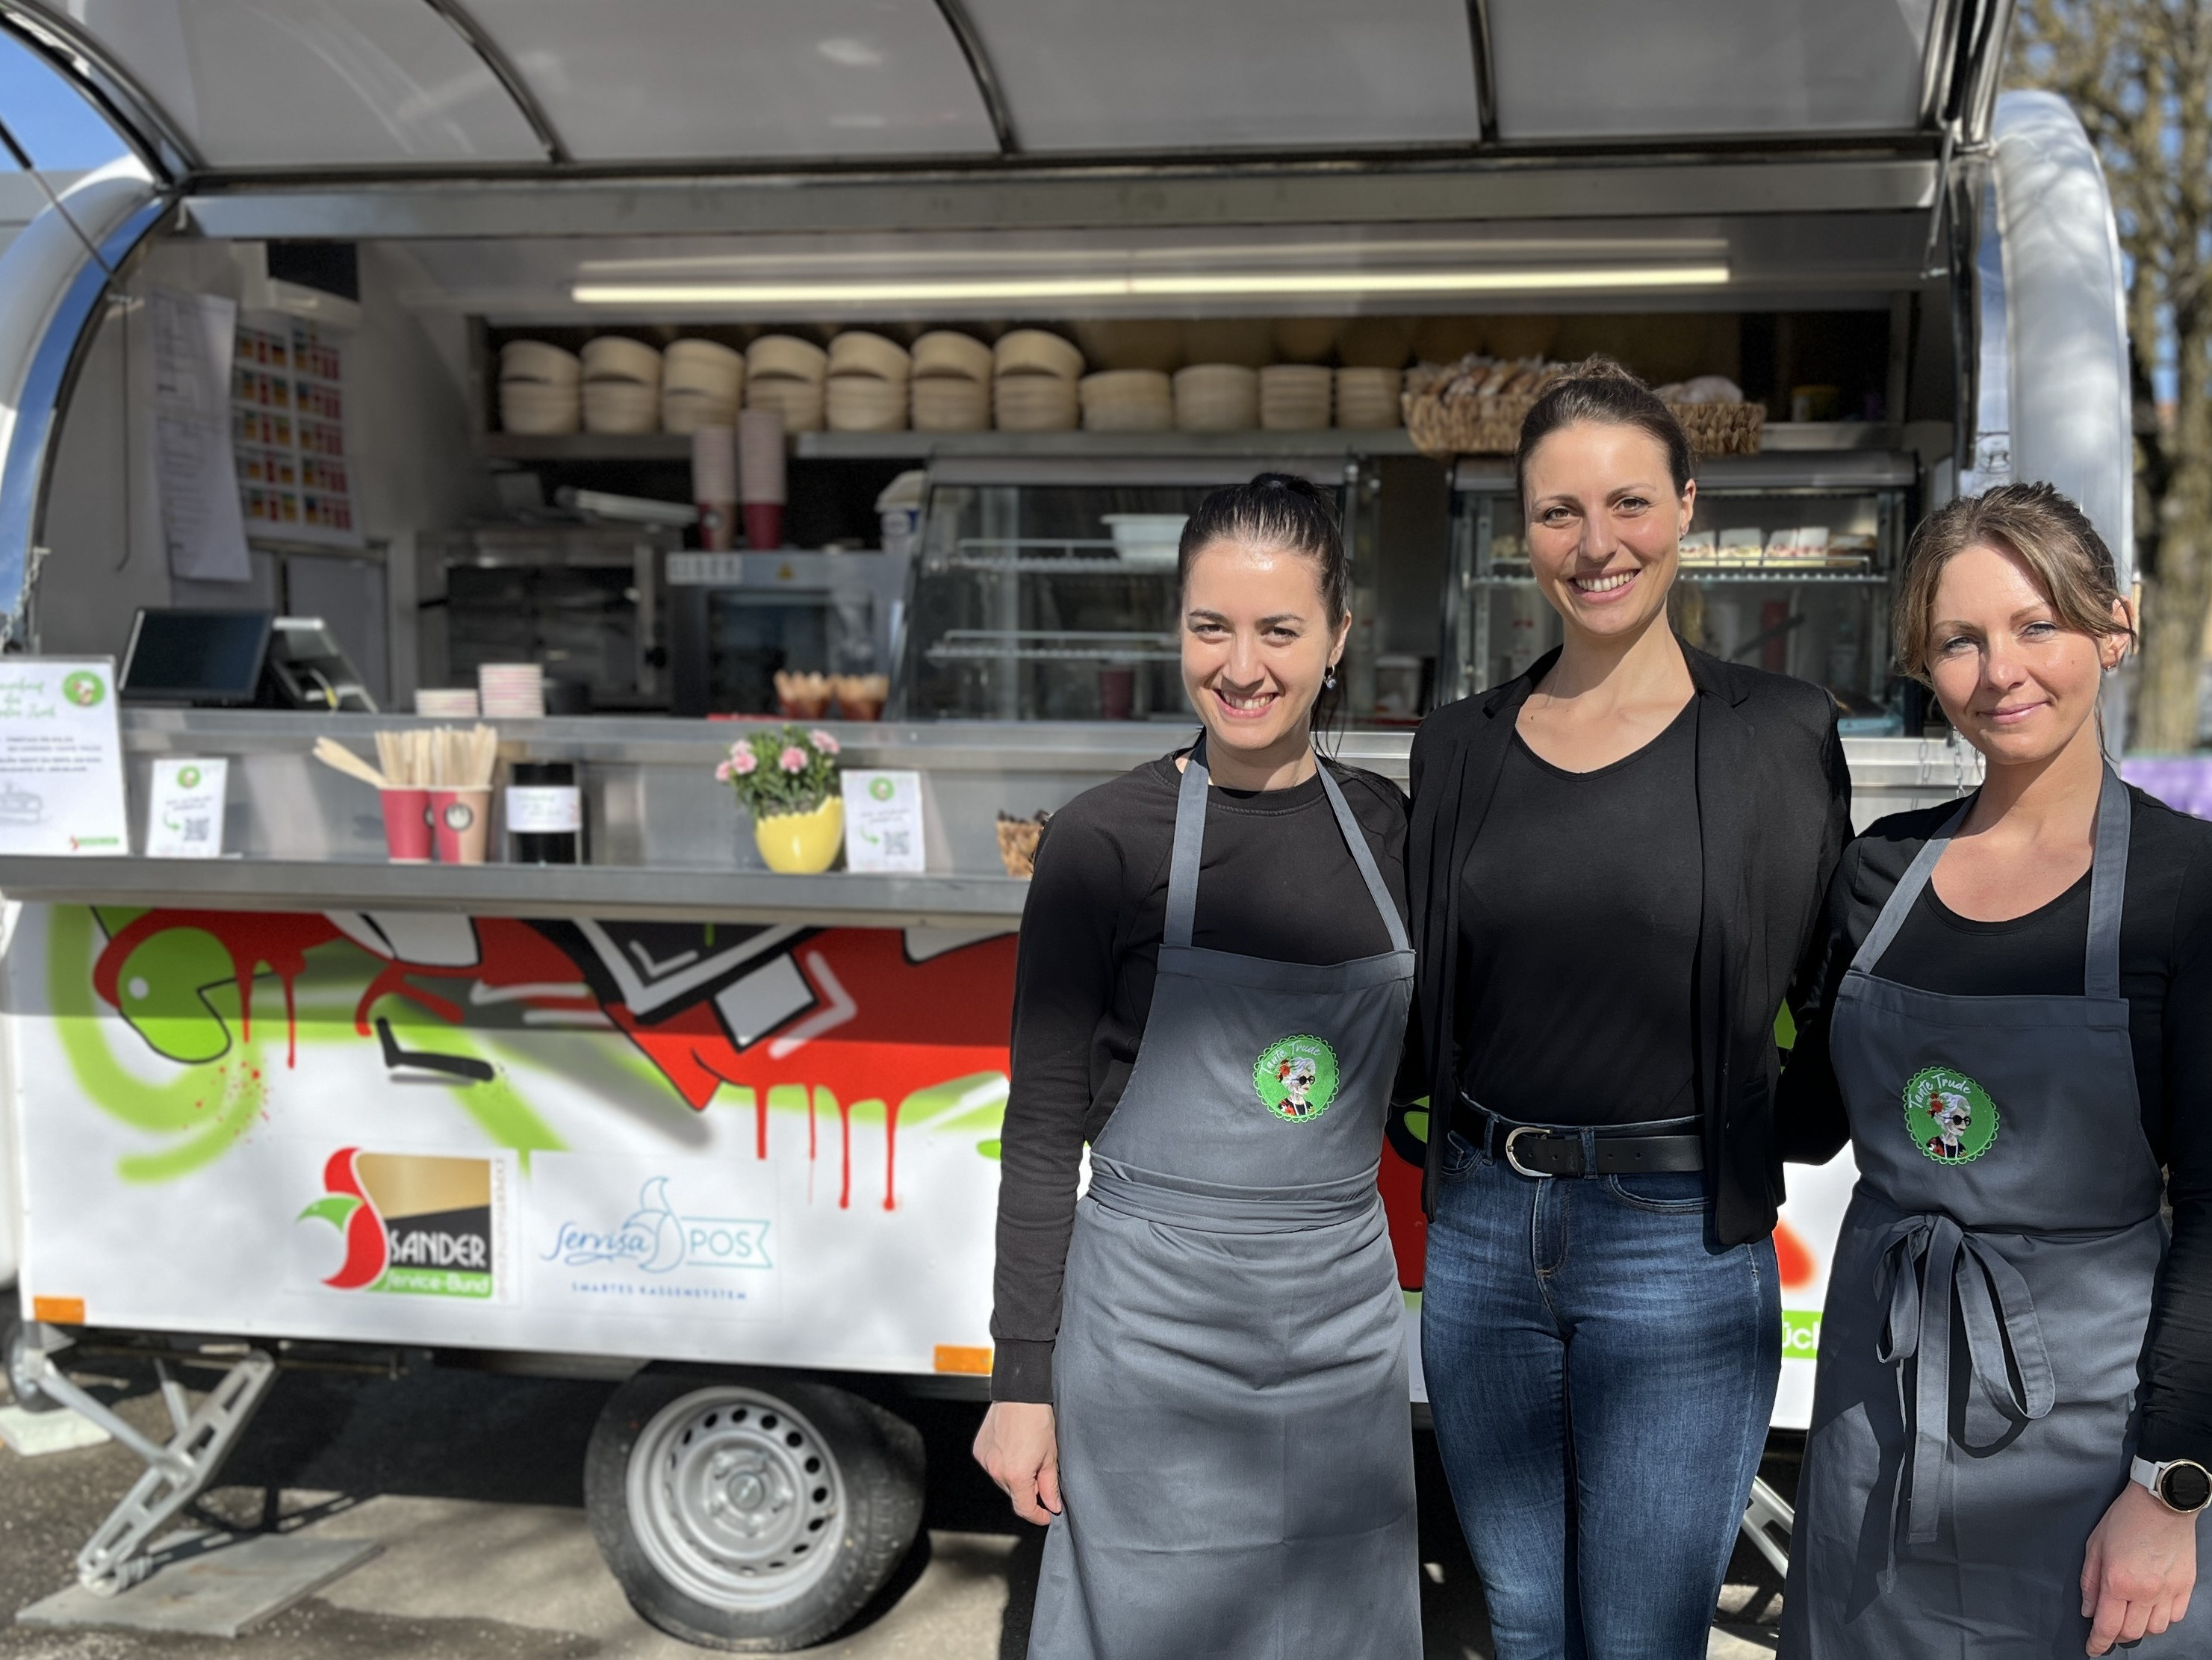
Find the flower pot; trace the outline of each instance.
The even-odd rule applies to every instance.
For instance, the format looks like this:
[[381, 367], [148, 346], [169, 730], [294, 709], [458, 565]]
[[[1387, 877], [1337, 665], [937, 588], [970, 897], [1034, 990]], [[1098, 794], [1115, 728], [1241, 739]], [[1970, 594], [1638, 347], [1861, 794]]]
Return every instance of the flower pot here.
[[842, 797], [831, 796], [810, 812], [781, 814], [755, 818], [753, 827], [755, 841], [763, 859], [772, 870], [783, 873], [808, 874], [825, 873], [836, 860], [842, 845], [844, 815]]

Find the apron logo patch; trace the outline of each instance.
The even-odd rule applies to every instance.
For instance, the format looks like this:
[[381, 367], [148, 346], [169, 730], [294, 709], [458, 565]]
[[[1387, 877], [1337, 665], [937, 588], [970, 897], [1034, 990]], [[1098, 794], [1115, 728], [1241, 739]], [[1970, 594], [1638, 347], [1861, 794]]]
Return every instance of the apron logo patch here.
[[1905, 1085], [1904, 1098], [1907, 1130], [1927, 1158], [1942, 1164], [1957, 1164], [1979, 1158], [1993, 1143], [1999, 1129], [1999, 1112], [1984, 1089], [1972, 1078], [1950, 1067], [1935, 1067], [1916, 1073]]
[[1254, 1063], [1254, 1086], [1261, 1103], [1275, 1116], [1292, 1122], [1310, 1122], [1321, 1116], [1334, 1102], [1339, 1085], [1338, 1060], [1330, 1043], [1311, 1034], [1297, 1034], [1281, 1038], [1263, 1050]]

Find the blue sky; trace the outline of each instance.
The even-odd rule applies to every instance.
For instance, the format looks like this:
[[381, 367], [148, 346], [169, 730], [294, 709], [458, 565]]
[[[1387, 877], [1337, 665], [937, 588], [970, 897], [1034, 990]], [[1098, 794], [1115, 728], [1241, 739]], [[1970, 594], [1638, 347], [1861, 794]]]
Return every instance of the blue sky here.
[[[125, 153], [125, 148], [99, 114], [73, 88], [14, 36], [0, 31], [0, 117], [40, 169], [79, 170], [97, 167]], [[0, 166], [12, 171], [12, 164], [0, 150]]]

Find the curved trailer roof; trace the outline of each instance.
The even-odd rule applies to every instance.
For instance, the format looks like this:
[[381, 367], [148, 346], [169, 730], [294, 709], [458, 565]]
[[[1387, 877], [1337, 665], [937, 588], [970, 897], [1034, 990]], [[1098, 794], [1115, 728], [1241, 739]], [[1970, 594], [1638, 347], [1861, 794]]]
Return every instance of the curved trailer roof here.
[[1692, 7], [1596, 0], [0, 0], [0, 20], [88, 87], [156, 173], [172, 182], [258, 175], [684, 171], [1209, 156], [1497, 152], [1626, 143], [1685, 146], [1938, 137], [1948, 125], [1983, 133], [2009, 0], [1701, 0]]

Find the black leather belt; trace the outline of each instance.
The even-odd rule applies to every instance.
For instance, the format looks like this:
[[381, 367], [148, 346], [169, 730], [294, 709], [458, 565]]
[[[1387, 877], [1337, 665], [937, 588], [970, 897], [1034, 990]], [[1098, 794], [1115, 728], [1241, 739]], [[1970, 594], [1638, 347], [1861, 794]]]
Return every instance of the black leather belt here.
[[1529, 1177], [1577, 1177], [1624, 1174], [1702, 1171], [1705, 1167], [1704, 1137], [1698, 1132], [1668, 1134], [1622, 1133], [1597, 1128], [1593, 1145], [1594, 1158], [1586, 1160], [1583, 1132], [1512, 1124], [1486, 1113], [1487, 1151], [1492, 1158], [1504, 1160], [1518, 1173]]

